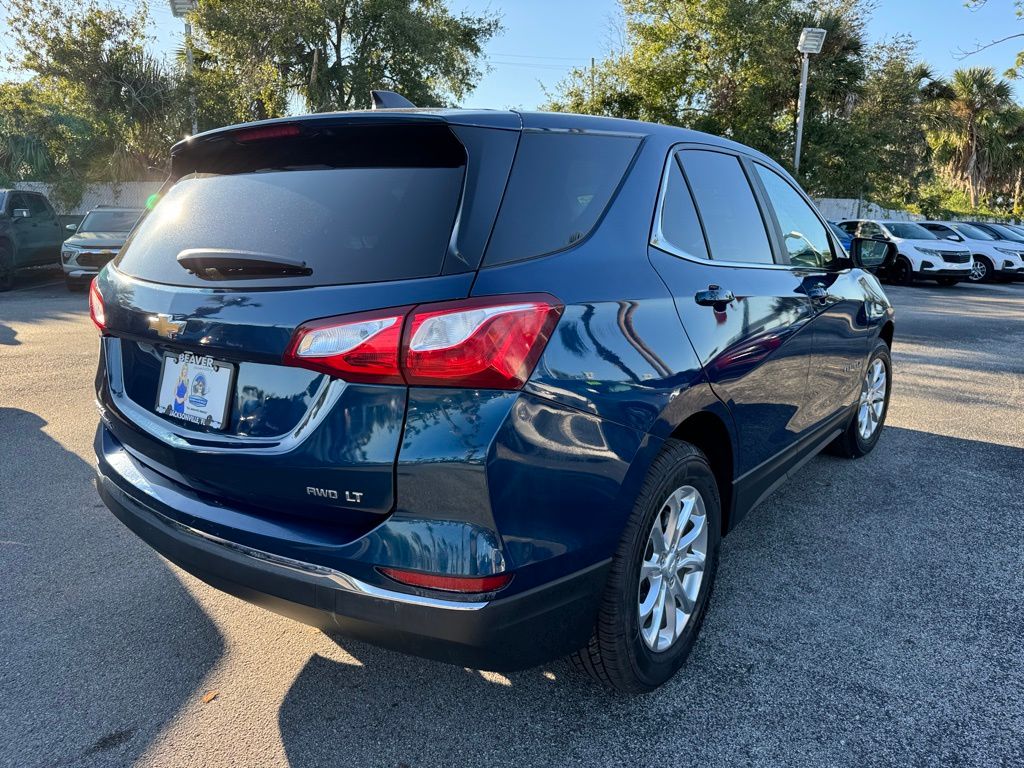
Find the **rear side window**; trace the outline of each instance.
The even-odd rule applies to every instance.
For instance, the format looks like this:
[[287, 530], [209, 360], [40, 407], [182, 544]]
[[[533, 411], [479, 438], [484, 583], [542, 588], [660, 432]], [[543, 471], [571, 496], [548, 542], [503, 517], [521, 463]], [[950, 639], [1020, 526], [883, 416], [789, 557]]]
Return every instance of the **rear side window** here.
[[676, 159], [672, 160], [669, 167], [669, 173], [661, 215], [661, 235], [669, 245], [687, 255], [704, 259], [709, 257], [708, 251], [702, 229], [690, 191]]
[[[186, 171], [135, 229], [117, 263], [119, 271], [157, 283], [211, 287], [302, 286], [352, 284], [427, 277], [440, 274], [460, 201], [465, 167], [465, 151], [446, 128], [384, 129], [343, 129], [297, 140], [233, 146], [226, 140], [214, 152], [175, 162]], [[298, 276], [244, 277], [217, 282], [192, 274], [177, 262], [178, 254], [189, 249], [304, 261], [312, 274]]]
[[713, 260], [773, 264], [773, 257], [767, 230], [750, 185], [738, 157], [720, 152], [697, 150], [683, 150], [679, 155], [698, 207]]
[[542, 255], [566, 248], [589, 234], [607, 207], [639, 146], [640, 138], [589, 134], [523, 131], [508, 184], [484, 262], [485, 266], [507, 263]]

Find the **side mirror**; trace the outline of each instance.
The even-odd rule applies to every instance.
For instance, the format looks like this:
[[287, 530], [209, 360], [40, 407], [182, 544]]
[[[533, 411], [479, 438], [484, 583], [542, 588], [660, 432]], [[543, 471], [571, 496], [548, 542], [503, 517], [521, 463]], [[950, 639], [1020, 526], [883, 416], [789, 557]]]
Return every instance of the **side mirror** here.
[[854, 265], [864, 270], [876, 273], [894, 262], [898, 250], [894, 243], [872, 238], [854, 237], [849, 250]]
[[73, 233], [77, 231], [77, 225], [73, 224], [68, 224], [64, 226], [65, 230]]
[[950, 234], [945, 237], [945, 239], [950, 241], [957, 242], [963, 242], [963, 237], [959, 235], [955, 234]]
[[17, 208], [12, 210], [12, 218], [31, 218], [31, 212], [26, 208]]

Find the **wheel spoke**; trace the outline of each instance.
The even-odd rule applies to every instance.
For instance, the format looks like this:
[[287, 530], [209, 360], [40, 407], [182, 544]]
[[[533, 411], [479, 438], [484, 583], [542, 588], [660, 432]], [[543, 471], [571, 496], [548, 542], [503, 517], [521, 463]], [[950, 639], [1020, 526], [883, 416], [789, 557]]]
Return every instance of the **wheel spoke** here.
[[[691, 572], [703, 572], [705, 563], [705, 554], [698, 552], [692, 552], [677, 562], [677, 573], [684, 575]], [[677, 577], [677, 584], [681, 579], [681, 577]]]
[[639, 616], [642, 624], [655, 608], [663, 590], [663, 579], [660, 575], [660, 570], [658, 577], [650, 579], [650, 587], [646, 597], [639, 605]]
[[693, 523], [692, 528], [683, 535], [680, 538], [676, 548], [678, 552], [686, 552], [691, 545], [701, 536], [705, 529], [706, 515], [694, 515], [690, 518]]
[[672, 594], [674, 599], [678, 600], [680, 607], [684, 614], [688, 615], [692, 614], [695, 606], [695, 602], [686, 591], [682, 580], [677, 579], [672, 586]]
[[655, 555], [664, 556], [667, 551], [667, 543], [663, 532], [660, 526], [660, 520], [656, 518], [655, 523], [652, 529], [649, 540], [653, 548]]
[[675, 598], [669, 594], [664, 601], [664, 638], [665, 642], [663, 646], [667, 647], [673, 643], [677, 636], [678, 613]]

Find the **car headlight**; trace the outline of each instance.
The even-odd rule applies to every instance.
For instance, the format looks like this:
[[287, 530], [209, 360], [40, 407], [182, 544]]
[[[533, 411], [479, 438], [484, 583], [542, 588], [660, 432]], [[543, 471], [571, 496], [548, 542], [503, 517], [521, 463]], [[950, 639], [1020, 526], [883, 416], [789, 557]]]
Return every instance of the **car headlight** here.
[[62, 246], [61, 254], [62, 260], [65, 263], [69, 262], [73, 257], [77, 256], [80, 252], [80, 248], [72, 245], [65, 245]]
[[924, 254], [935, 257], [941, 257], [941, 252], [935, 249], [920, 247], [916, 247], [917, 251]]
[[995, 250], [1007, 255], [1015, 257], [1018, 259], [1024, 258], [1024, 252], [1017, 250], [1007, 248], [995, 247]]

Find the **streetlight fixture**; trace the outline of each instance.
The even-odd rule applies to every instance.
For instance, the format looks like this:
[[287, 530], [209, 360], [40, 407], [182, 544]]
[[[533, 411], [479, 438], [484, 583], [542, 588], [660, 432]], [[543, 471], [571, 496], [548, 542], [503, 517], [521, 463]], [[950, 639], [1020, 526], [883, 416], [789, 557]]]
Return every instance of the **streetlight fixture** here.
[[[196, 8], [197, 0], [169, 0], [172, 15], [177, 18], [185, 18], [185, 47], [187, 72], [191, 81], [194, 64], [192, 49], [192, 33], [191, 26], [187, 18], [187, 14]], [[190, 92], [189, 97], [192, 122], [192, 135], [198, 134], [197, 110], [194, 88], [190, 83]]]
[[798, 105], [798, 114], [794, 162], [795, 174], [799, 174], [805, 105], [809, 63], [809, 54], [820, 54], [827, 32], [824, 28], [804, 28], [800, 36], [797, 49], [802, 55], [802, 63]]

